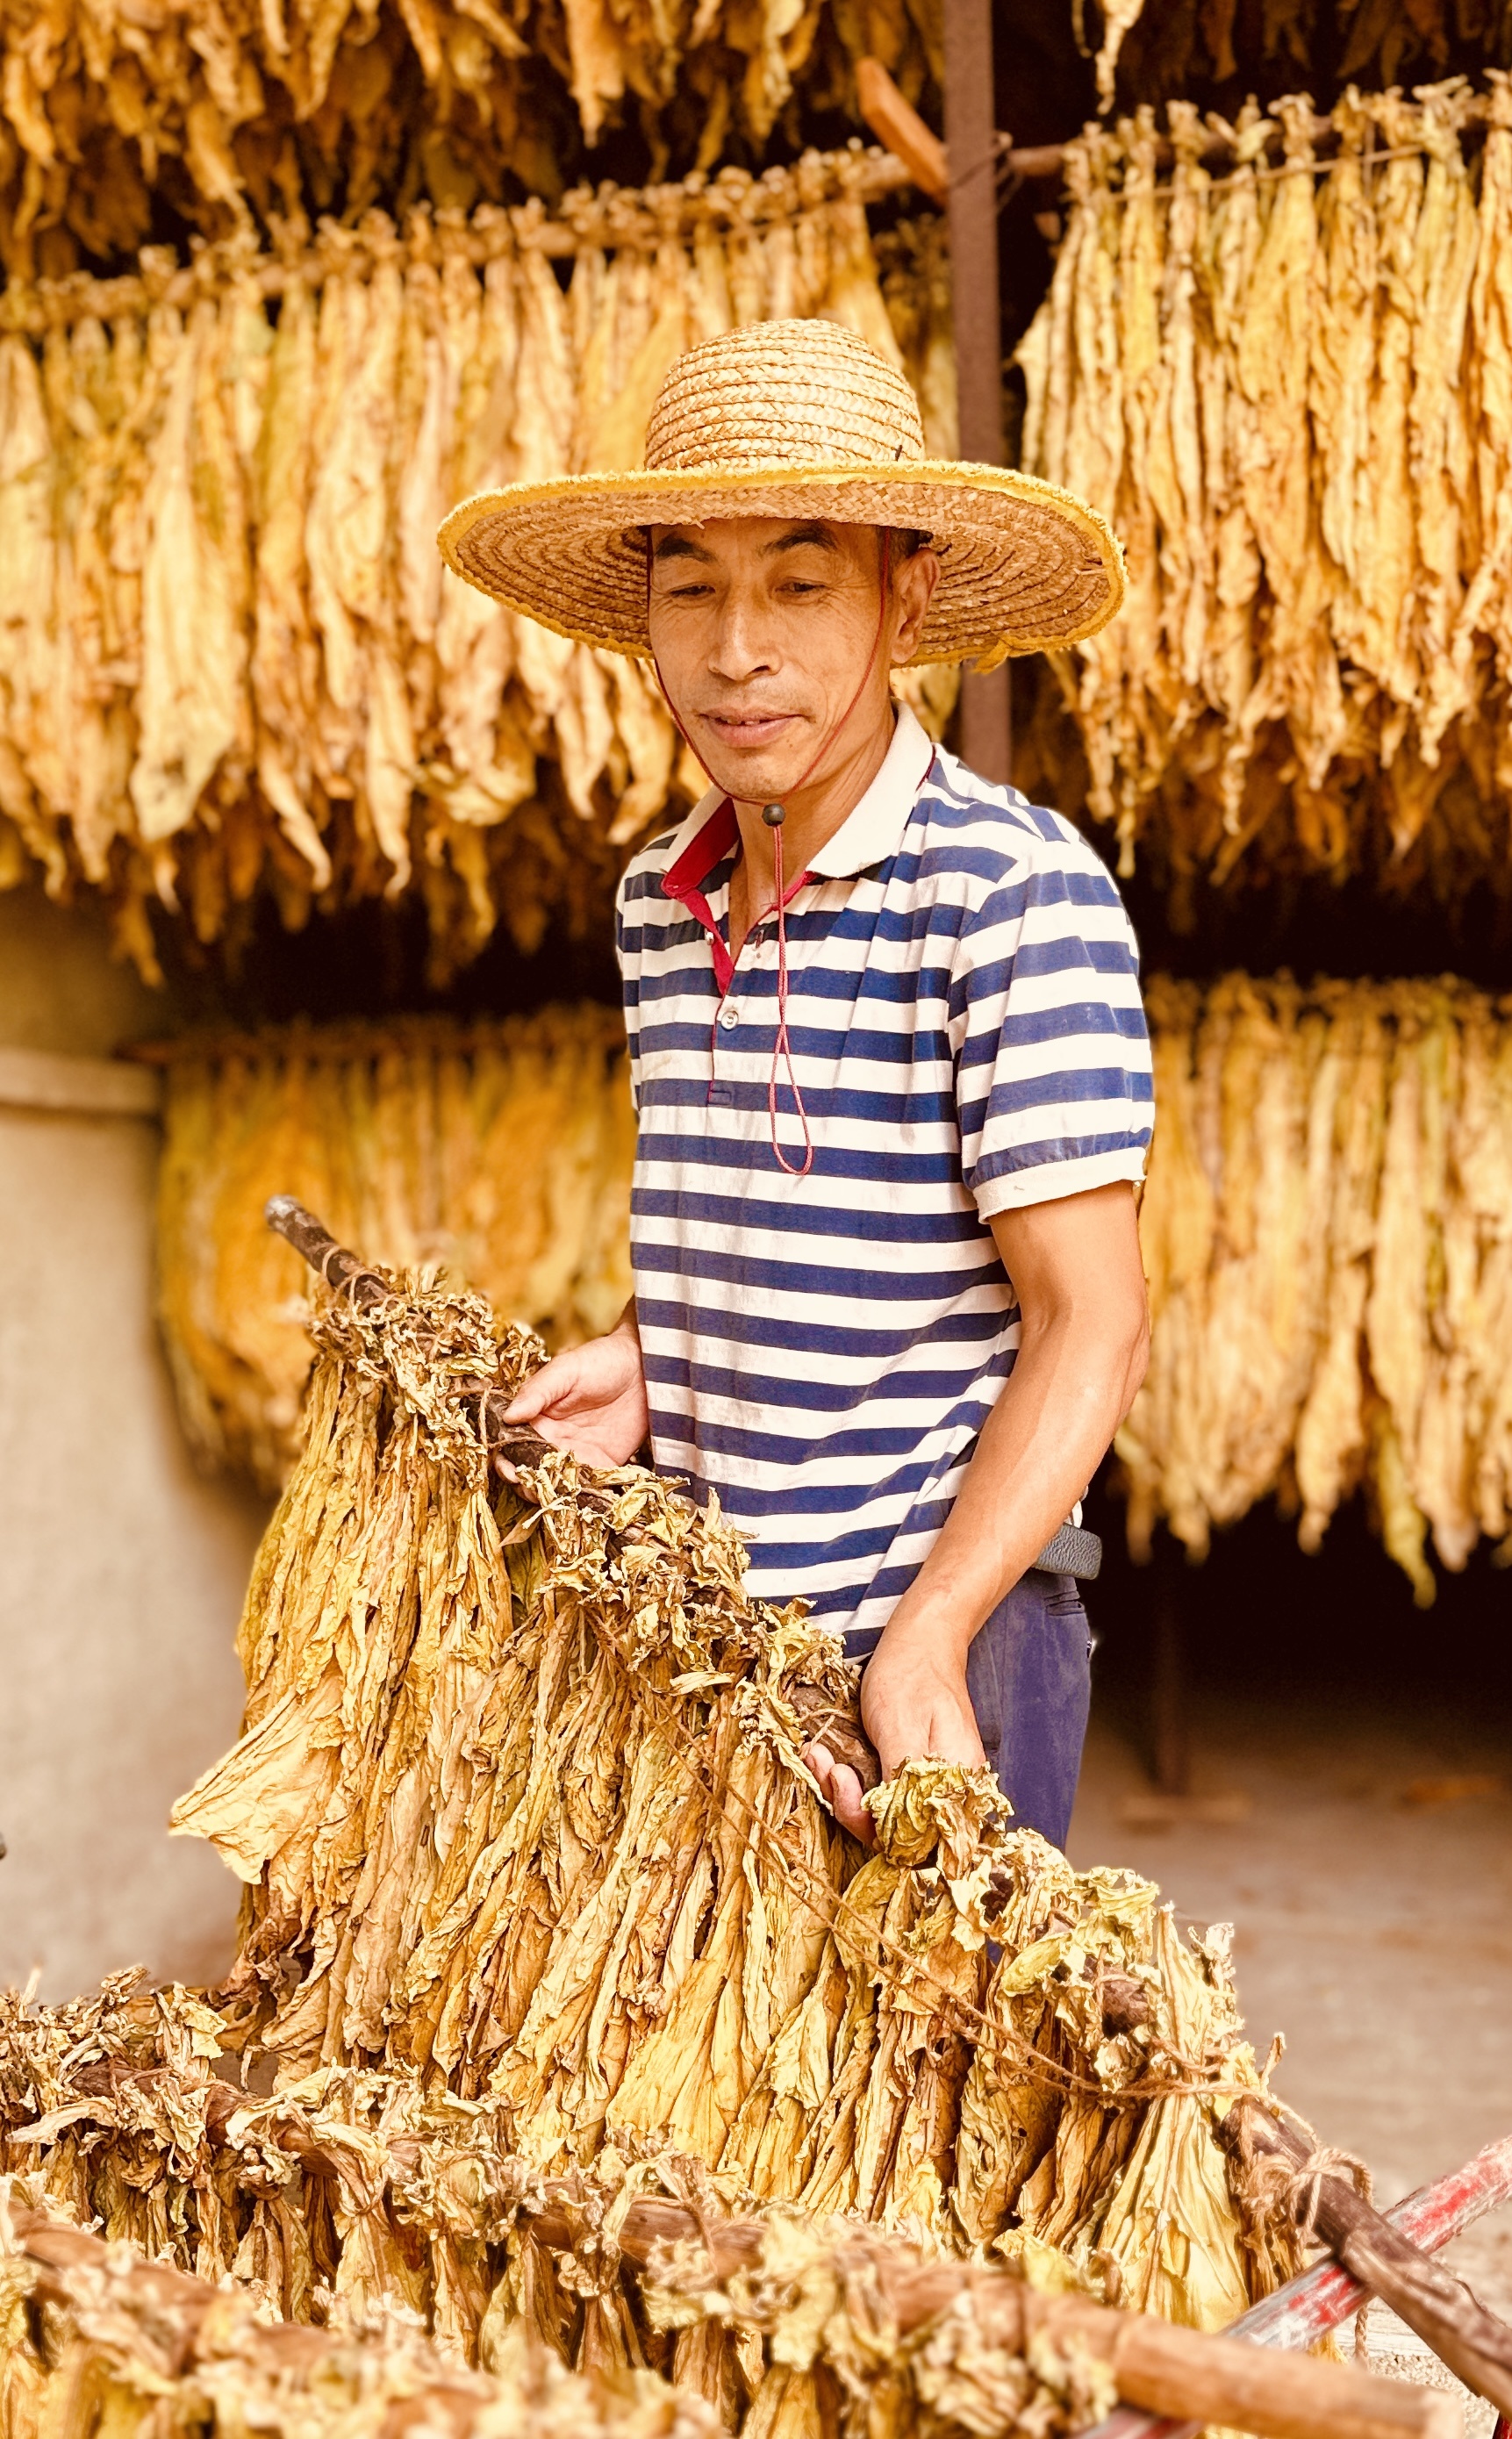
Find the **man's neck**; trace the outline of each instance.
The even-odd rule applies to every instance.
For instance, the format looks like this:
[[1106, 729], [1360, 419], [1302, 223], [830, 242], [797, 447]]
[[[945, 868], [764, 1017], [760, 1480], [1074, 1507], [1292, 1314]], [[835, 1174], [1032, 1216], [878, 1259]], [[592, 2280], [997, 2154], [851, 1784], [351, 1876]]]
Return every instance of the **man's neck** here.
[[[881, 717], [857, 746], [845, 755], [838, 767], [786, 799], [782, 844], [785, 889], [789, 887], [844, 826], [881, 769], [893, 741], [897, 719], [890, 697], [881, 707]], [[763, 819], [764, 805], [733, 798], [741, 846], [731, 892], [730, 942], [732, 954], [738, 956], [747, 932], [770, 912], [775, 901], [775, 835]]]

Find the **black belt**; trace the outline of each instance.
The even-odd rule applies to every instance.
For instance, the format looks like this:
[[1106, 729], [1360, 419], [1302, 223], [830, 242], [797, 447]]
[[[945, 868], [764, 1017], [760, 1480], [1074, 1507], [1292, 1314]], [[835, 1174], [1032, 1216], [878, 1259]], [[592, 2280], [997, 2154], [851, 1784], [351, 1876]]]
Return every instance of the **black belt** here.
[[1051, 1573], [1066, 1574], [1087, 1580], [1094, 1579], [1099, 1575], [1102, 1559], [1102, 1543], [1098, 1535], [1068, 1522], [1062, 1525], [1033, 1563], [1036, 1569]]

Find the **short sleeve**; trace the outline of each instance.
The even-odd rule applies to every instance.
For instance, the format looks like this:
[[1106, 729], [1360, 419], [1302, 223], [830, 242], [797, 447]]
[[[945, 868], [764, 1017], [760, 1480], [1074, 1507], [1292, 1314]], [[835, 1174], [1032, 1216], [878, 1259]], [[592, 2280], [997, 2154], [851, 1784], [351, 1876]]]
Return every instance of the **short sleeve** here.
[[960, 936], [951, 994], [963, 1176], [984, 1221], [1012, 1208], [1060, 1199], [1120, 1180], [1141, 1181], [1151, 1136], [1153, 1103], [1150, 1046], [1139, 988], [1137, 942], [1112, 877], [1085, 843], [1041, 840], [990, 887]]
[[629, 1077], [632, 1103], [638, 1113], [640, 1105], [639, 998], [641, 927], [638, 918], [633, 918], [627, 899], [631, 871], [628, 870], [619, 882], [615, 899], [615, 952], [619, 974], [629, 1058]]

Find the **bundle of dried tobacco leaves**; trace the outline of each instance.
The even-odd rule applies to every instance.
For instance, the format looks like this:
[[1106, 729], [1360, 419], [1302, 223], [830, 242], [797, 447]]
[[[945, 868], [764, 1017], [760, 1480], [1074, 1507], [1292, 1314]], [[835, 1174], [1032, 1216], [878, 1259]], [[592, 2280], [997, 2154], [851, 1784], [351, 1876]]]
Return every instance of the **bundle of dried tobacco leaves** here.
[[1484, 1535], [1512, 1556], [1512, 1006], [1450, 977], [1373, 982], [1228, 974], [1203, 986], [1155, 976], [1149, 989], [1159, 1116], [1140, 1229], [1153, 1326], [1151, 1370], [1116, 1443], [1128, 1476], [1130, 1541], [1144, 1555], [1161, 1515], [1195, 1558], [1205, 1556], [1211, 1535], [1273, 1491], [1292, 1506], [1304, 1550], [1317, 1550], [1340, 1504], [1362, 1484], [1380, 1537], [1425, 1607], [1436, 1596], [1428, 1541], [1444, 1568], [1460, 1571]]
[[[1051, 291], [1018, 351], [1028, 390], [1023, 465], [1088, 497], [1107, 513], [1127, 548], [1130, 589], [1124, 614], [1051, 671], [1014, 767], [1019, 784], [1075, 814], [1063, 703], [1085, 753], [1087, 810], [1115, 828], [1124, 871], [1140, 849], [1183, 896], [1201, 874], [1217, 882], [1290, 873], [1368, 874], [1388, 891], [1507, 889], [1512, 684], [1505, 536], [1512, 426], [1505, 411], [1512, 337], [1503, 291], [1512, 219], [1512, 83], [1499, 67], [1474, 95], [1464, 80], [1343, 97], [1325, 119], [1305, 94], [1283, 98], [1264, 116], [1251, 100], [1232, 126], [1181, 99], [1168, 104], [1169, 184], [1159, 177], [1162, 134], [1148, 107], [1066, 148], [1069, 217]], [[1232, 147], [1232, 165], [1211, 166], [1213, 138]]]
[[9, 2439], [28, 2439], [42, 2428], [59, 2439], [189, 2430], [212, 2439], [395, 2439], [417, 2424], [436, 2439], [713, 2439], [719, 2425], [699, 2399], [645, 2369], [576, 2377], [545, 2348], [520, 2343], [503, 2347], [489, 2374], [480, 2376], [443, 2359], [408, 2314], [385, 2308], [344, 2313], [329, 2332], [269, 2324], [258, 2296], [213, 2287], [31, 2210], [14, 2184], [0, 2193], [0, 2289], [8, 2306], [0, 2323], [0, 2428]]
[[628, 1220], [635, 1124], [619, 1012], [579, 1002], [499, 1019], [413, 1018], [268, 1027], [250, 1033], [190, 1037], [164, 1046], [166, 1087], [156, 1219], [158, 1312], [185, 1430], [202, 1458], [240, 1468], [272, 1492], [283, 1487], [295, 1461], [312, 1351], [299, 1305], [308, 1273], [262, 1219], [268, 1195], [289, 1189], [325, 1215], [340, 1236], [396, 1264], [446, 1263], [504, 1312], [541, 1328], [554, 1349], [613, 1327], [631, 1291]]
[[[480, 1380], [509, 1387], [539, 1349], [476, 1298], [379, 1284], [367, 1307], [330, 1298], [319, 1317], [308, 1447], [258, 1555], [240, 1638], [250, 1694], [241, 1741], [176, 1808], [177, 1827], [211, 1838], [247, 1884], [238, 1965], [219, 1991], [144, 1993], [121, 1982], [65, 2010], [13, 2003], [0, 2021], [0, 2166], [26, 2177], [26, 2195], [210, 2276], [252, 2283], [290, 2320], [401, 2302], [470, 2362], [523, 2318], [579, 2368], [646, 2359], [645, 2301], [619, 2283], [614, 2216], [650, 2192], [726, 2212], [781, 2205], [905, 2232], [933, 2253], [993, 2256], [1205, 2328], [1226, 2323], [1293, 2265], [1247, 2242], [1212, 2128], [1233, 2092], [1256, 2085], [1220, 1939], [1183, 1943], [1151, 1885], [1121, 1872], [1078, 1873], [1033, 1833], [1014, 1831], [991, 1775], [921, 1761], [872, 1795], [878, 1850], [867, 1858], [837, 1830], [799, 1763], [806, 1705], [849, 1700], [849, 1670], [825, 1629], [748, 1599], [737, 1536], [645, 1470], [592, 1475], [551, 1451], [497, 1493], [478, 1424]], [[741, 2333], [690, 2307], [667, 2360], [730, 2412]], [[586, 2216], [557, 2268], [522, 2250], [515, 2220], [563, 2178]]]
[[[895, 179], [885, 155], [843, 150], [756, 179], [733, 168], [706, 185], [574, 191], [561, 212], [365, 213], [359, 227], [287, 228], [277, 245], [206, 247], [181, 276], [149, 248], [134, 277], [8, 284], [0, 311], [0, 523], [10, 586], [0, 620], [0, 889], [38, 873], [56, 897], [86, 884], [104, 893], [120, 944], [159, 981], [154, 925], [170, 918], [233, 952], [270, 901], [291, 929], [321, 911], [411, 894], [425, 907], [431, 979], [443, 987], [503, 927], [528, 955], [554, 925], [565, 938], [606, 939], [623, 850], [664, 812], [703, 792], [653, 680], [635, 660], [574, 643], [477, 594], [442, 567], [435, 529], [457, 500], [496, 484], [638, 463], [659, 383], [685, 347], [743, 322], [817, 313], [854, 329], [909, 375], [934, 453], [954, 455], [955, 408], [948, 269], [936, 217], [898, 225], [874, 254], [865, 207]], [[898, 675], [898, 688], [939, 733], [956, 692], [945, 665]], [[5, 155], [0, 148], [0, 258], [5, 247]]]

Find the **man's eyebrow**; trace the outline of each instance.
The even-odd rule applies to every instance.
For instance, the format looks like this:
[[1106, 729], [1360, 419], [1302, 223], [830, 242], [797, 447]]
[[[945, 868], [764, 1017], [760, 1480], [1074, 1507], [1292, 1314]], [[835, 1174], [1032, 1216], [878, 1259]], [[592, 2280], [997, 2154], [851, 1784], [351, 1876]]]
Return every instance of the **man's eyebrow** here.
[[841, 547], [836, 537], [825, 523], [816, 520], [792, 527], [763, 546], [763, 556], [769, 556], [804, 546], [817, 546], [838, 555]]
[[711, 559], [711, 553], [703, 546], [696, 543], [683, 536], [669, 532], [654, 544], [652, 556], [656, 561], [685, 558], [707, 561]]

